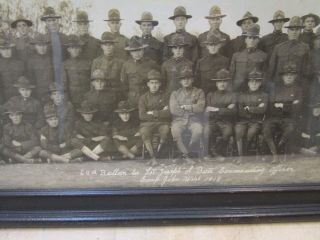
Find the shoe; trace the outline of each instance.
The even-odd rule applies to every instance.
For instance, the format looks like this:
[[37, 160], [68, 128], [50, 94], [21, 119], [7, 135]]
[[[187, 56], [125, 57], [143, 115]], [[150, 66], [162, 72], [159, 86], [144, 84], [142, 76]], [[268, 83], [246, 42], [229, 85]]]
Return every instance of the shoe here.
[[182, 157], [183, 161], [189, 165], [191, 165], [195, 164], [195, 161], [190, 158], [189, 154], [183, 154]]

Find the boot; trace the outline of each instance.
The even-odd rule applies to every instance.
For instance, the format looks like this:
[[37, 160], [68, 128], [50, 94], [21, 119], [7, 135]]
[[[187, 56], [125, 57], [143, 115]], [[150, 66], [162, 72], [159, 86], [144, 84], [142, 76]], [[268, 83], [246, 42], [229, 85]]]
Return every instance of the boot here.
[[91, 159], [96, 160], [94, 161], [98, 161], [99, 157], [97, 154], [96, 154], [91, 150], [87, 147], [85, 146], [83, 146], [81, 150], [83, 153], [84, 154]]
[[104, 150], [100, 144], [99, 144], [91, 151], [97, 155], [99, 155], [104, 152]]
[[62, 163], [69, 163], [69, 160], [61, 156], [54, 154], [52, 154], [51, 157], [50, 157], [53, 162]]

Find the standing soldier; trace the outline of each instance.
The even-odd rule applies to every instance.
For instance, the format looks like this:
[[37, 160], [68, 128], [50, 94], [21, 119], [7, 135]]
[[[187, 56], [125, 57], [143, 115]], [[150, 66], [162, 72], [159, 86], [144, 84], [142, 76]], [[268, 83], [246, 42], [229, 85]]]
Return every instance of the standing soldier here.
[[185, 49], [187, 45], [187, 44], [184, 37], [178, 34], [176, 34], [171, 38], [169, 43], [168, 44], [168, 48], [169, 46], [173, 55], [161, 65], [161, 72], [162, 82], [166, 86], [163, 86], [166, 90], [168, 94], [170, 94], [175, 90], [177, 90], [181, 86], [178, 79], [177, 78], [181, 73], [181, 71], [187, 67], [188, 68], [193, 69], [193, 62], [192, 62], [185, 57], [184, 56]]
[[244, 50], [246, 47], [245, 38], [247, 37], [244, 35], [253, 24], [258, 22], [259, 18], [255, 16], [253, 16], [250, 12], [246, 12], [242, 19], [238, 20], [236, 24], [240, 27], [241, 27], [242, 33], [241, 35], [236, 37], [236, 38], [231, 40], [226, 46], [226, 56], [231, 59], [234, 53]]
[[184, 39], [186, 44], [185, 49], [184, 56], [195, 64], [198, 59], [198, 42], [197, 37], [187, 32], [185, 28], [189, 18], [192, 18], [192, 16], [186, 13], [186, 9], [182, 6], [179, 6], [174, 9], [174, 15], [168, 18], [172, 20], [173, 20], [176, 28], [176, 31], [164, 37], [164, 60], [166, 60], [172, 56], [172, 54], [170, 50], [169, 43], [171, 42], [171, 38], [172, 38], [177, 34], [181, 34]]
[[312, 13], [310, 13], [301, 17], [304, 27], [303, 31], [300, 36], [300, 40], [305, 43], [308, 44], [310, 49], [313, 49], [314, 46], [313, 43], [315, 36], [313, 29], [318, 26], [320, 22], [320, 18], [319, 16]]
[[273, 26], [274, 27], [274, 31], [273, 32], [262, 37], [259, 42], [259, 46], [258, 47], [268, 55], [268, 62], [270, 58], [270, 57], [275, 46], [280, 43], [284, 42], [288, 40], [288, 36], [287, 34], [282, 32], [282, 27], [283, 29], [284, 24], [290, 20], [290, 18], [286, 18], [284, 12], [280, 10], [279, 10], [274, 13], [273, 18], [273, 19], [269, 21]]
[[145, 56], [151, 59], [160, 65], [162, 63], [163, 51], [163, 43], [152, 36], [152, 31], [154, 27], [158, 25], [158, 21], [154, 20], [152, 14], [149, 12], [143, 12], [140, 20], [136, 20], [136, 23], [140, 25], [140, 30], [141, 28], [142, 35], [141, 39], [143, 44], [147, 44], [149, 46], [144, 50], [145, 52]]
[[66, 87], [68, 96], [70, 97], [70, 100], [74, 106], [79, 107], [83, 99], [83, 95], [90, 89], [90, 82], [91, 64], [88, 60], [81, 57], [81, 52], [83, 48], [83, 44], [78, 36], [74, 35], [70, 35], [66, 44], [68, 52], [70, 56], [63, 64], [62, 75], [63, 82]]
[[267, 54], [261, 50], [257, 48], [259, 41], [260, 28], [258, 24], [253, 24], [247, 31], [243, 36], [245, 37], [246, 49], [239, 52], [234, 53], [231, 62], [230, 69], [233, 79], [233, 89], [236, 91], [242, 90], [247, 87], [245, 81], [249, 73], [254, 69], [259, 69], [259, 71], [264, 71], [266, 67]]
[[93, 21], [88, 19], [88, 14], [84, 11], [79, 11], [77, 14], [76, 20], [74, 21], [77, 25], [77, 33], [80, 38], [80, 40], [83, 44], [81, 55], [81, 59], [82, 58], [91, 62], [101, 54], [100, 44], [98, 39], [95, 38], [89, 34], [89, 23]]
[[104, 32], [102, 36], [100, 43], [100, 45], [104, 53], [93, 61], [91, 71], [93, 72], [98, 69], [103, 71], [104, 75], [108, 80], [108, 85], [105, 87], [115, 92], [118, 101], [124, 98], [125, 94], [120, 78], [121, 71], [124, 61], [116, 55], [115, 50], [115, 44], [118, 42], [114, 38], [113, 34], [108, 32]]
[[109, 19], [103, 20], [108, 22], [108, 26], [111, 34], [112, 34], [113, 38], [116, 42], [115, 47], [115, 56], [124, 60], [127, 60], [129, 56], [125, 50], [125, 47], [128, 45], [129, 39], [120, 33], [121, 23], [121, 19], [119, 10], [115, 9], [110, 9], [108, 12], [108, 18]]
[[207, 47], [208, 54], [201, 58], [197, 63], [195, 74], [196, 76], [197, 85], [207, 93], [216, 89], [216, 84], [212, 80], [212, 76], [216, 76], [217, 72], [222, 69], [227, 69], [229, 66], [229, 59], [221, 55], [219, 51], [224, 44], [226, 39], [218, 37], [214, 35], [208, 35], [208, 39], [201, 43]]
[[7, 101], [7, 100], [13, 96], [17, 95], [17, 92], [13, 85], [18, 79], [18, 78], [24, 74], [24, 65], [22, 61], [17, 59], [13, 54], [13, 49], [15, 45], [11, 42], [5, 39], [0, 39], [0, 52], [1, 56], [0, 61], [0, 71], [1, 91], [1, 95], [4, 99], [1, 99], [2, 103]]
[[27, 66], [27, 75], [30, 80], [37, 86], [34, 93], [36, 97], [40, 100], [45, 100], [48, 91], [48, 87], [54, 80], [54, 73], [52, 60], [52, 56], [49, 51], [48, 47], [50, 43], [47, 36], [42, 34], [38, 34], [31, 42], [32, 46], [33, 44], [35, 53], [28, 59]]
[[157, 163], [155, 157], [154, 149], [152, 143], [153, 132], [157, 132], [160, 134], [160, 138], [157, 150], [158, 155], [163, 146], [167, 141], [168, 135], [170, 131], [170, 127], [169, 122], [170, 122], [169, 99], [168, 94], [164, 93], [160, 88], [161, 84], [160, 72], [155, 70], [151, 70], [148, 74], [148, 80], [147, 84], [149, 91], [140, 97], [139, 104], [140, 129], [141, 136], [147, 150], [151, 158], [150, 165], [156, 165]]
[[[209, 16], [204, 17], [208, 20], [210, 27], [209, 31], [207, 31], [199, 35], [198, 39], [200, 52], [200, 57], [202, 58], [209, 54], [207, 46], [206, 42], [210, 36], [214, 36], [219, 39], [225, 39], [225, 40], [224, 44], [228, 44], [230, 40], [230, 36], [220, 30], [220, 27], [222, 23], [222, 19], [226, 16], [225, 14], [221, 14], [221, 10], [218, 6], [214, 6], [210, 9], [209, 14]], [[224, 54], [224, 49], [221, 49], [223, 56]], [[216, 75], [211, 75], [214, 76]]]
[[[194, 162], [190, 157], [190, 153], [200, 153], [200, 143], [203, 133], [203, 127], [202, 123], [203, 113], [205, 106], [205, 96], [203, 90], [197, 88], [192, 86], [194, 78], [193, 74], [191, 69], [186, 68], [181, 74], [178, 78], [181, 84], [181, 88], [175, 91], [171, 94], [169, 103], [169, 107], [172, 117], [172, 121], [171, 130], [173, 138], [177, 145], [178, 149], [182, 154], [182, 159], [189, 164], [193, 164]], [[185, 135], [186, 131], [191, 131], [191, 137], [186, 141]]]
[[146, 90], [147, 75], [150, 70], [154, 69], [158, 70], [159, 66], [155, 62], [148, 58], [144, 57], [144, 49], [148, 46], [142, 43], [140, 38], [134, 35], [129, 42], [129, 46], [124, 49], [130, 52], [131, 58], [124, 63], [122, 68], [121, 75], [121, 80], [124, 85], [125, 90], [127, 91], [128, 101], [134, 108], [137, 108], [140, 96], [145, 93], [147, 89]]

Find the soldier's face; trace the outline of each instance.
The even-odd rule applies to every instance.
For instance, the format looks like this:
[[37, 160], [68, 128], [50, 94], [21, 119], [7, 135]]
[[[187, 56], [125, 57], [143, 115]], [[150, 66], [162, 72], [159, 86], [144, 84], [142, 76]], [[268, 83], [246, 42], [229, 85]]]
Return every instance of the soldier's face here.
[[247, 48], [253, 48], [257, 47], [257, 46], [259, 42], [259, 37], [255, 37], [249, 36], [245, 38], [245, 40]]
[[218, 90], [222, 91], [226, 90], [228, 86], [228, 82], [226, 81], [217, 81], [216, 84]]
[[174, 24], [176, 28], [176, 30], [184, 30], [186, 26], [187, 22], [188, 21], [186, 17], [180, 16], [181, 17], [176, 17], [174, 20]]
[[25, 22], [21, 21], [22, 22], [18, 22], [16, 26], [17, 31], [22, 35], [24, 35], [28, 34], [29, 30], [29, 27]]
[[215, 30], [220, 28], [220, 26], [222, 23], [222, 18], [212, 18], [214, 19], [209, 19], [208, 21], [211, 29]]
[[242, 32], [245, 33], [248, 31], [248, 30], [254, 23], [252, 19], [246, 19], [248, 20], [244, 20], [241, 25]]
[[206, 46], [208, 50], [209, 53], [212, 54], [216, 54], [219, 50], [221, 48], [222, 44], [207, 44]]
[[92, 121], [93, 117], [93, 113], [81, 113], [82, 116], [84, 120], [88, 122]]
[[313, 108], [313, 116], [317, 117], [320, 116], [320, 109], [318, 106], [317, 108]]
[[89, 33], [89, 23], [83, 22], [78, 22], [77, 25], [77, 29], [78, 33], [80, 36], [85, 35]]
[[75, 58], [79, 56], [81, 52], [81, 47], [71, 46], [73, 47], [68, 47], [67, 50], [69, 53], [71, 57], [71, 58]]
[[158, 80], [149, 80], [147, 84], [147, 86], [148, 86], [151, 93], [156, 93], [159, 89], [161, 85], [160, 81]]
[[43, 55], [47, 53], [48, 46], [45, 44], [35, 44], [35, 48], [36, 52], [40, 55]]
[[142, 35], [151, 35], [152, 31], [154, 28], [153, 24], [150, 22], [143, 22], [140, 24], [140, 28], [142, 32]]
[[114, 44], [110, 43], [103, 43], [105, 44], [101, 44], [101, 47], [103, 51], [104, 55], [108, 56], [112, 54], [114, 51]]
[[20, 94], [23, 98], [29, 98], [31, 96], [32, 90], [28, 88], [19, 88], [18, 90]]
[[111, 32], [114, 33], [118, 33], [120, 31], [121, 23], [120, 21], [108, 21], [108, 25]]
[[312, 17], [307, 17], [304, 22], [305, 29], [310, 31], [311, 30], [314, 28], [315, 28], [316, 22], [315, 24], [315, 19]]
[[58, 32], [60, 29], [60, 24], [58, 19], [54, 18], [49, 18], [45, 20], [45, 22], [47, 29], [51, 32]]
[[52, 93], [51, 91], [50, 97], [52, 101], [53, 101], [55, 105], [59, 105], [63, 102], [64, 98], [64, 94], [58, 91], [53, 91]]
[[182, 87], [187, 88], [191, 86], [193, 82], [193, 78], [187, 77], [189, 78], [185, 78], [181, 80], [180, 81], [180, 82], [182, 86]]
[[138, 60], [142, 59], [142, 58], [144, 54], [144, 50], [142, 49], [138, 49], [140, 50], [130, 51], [130, 54], [134, 60]]
[[96, 79], [92, 81], [92, 86], [93, 84], [94, 89], [99, 91], [104, 89], [105, 85], [105, 81], [100, 79]]
[[130, 119], [130, 113], [119, 113], [119, 115], [120, 119], [124, 122], [128, 122]]
[[0, 52], [2, 57], [5, 58], [11, 58], [12, 56], [12, 49], [10, 48], [1, 48]]
[[285, 22], [283, 21], [277, 21], [273, 23], [274, 29], [277, 31], [283, 30], [282, 29]]
[[174, 59], [175, 58], [179, 58], [183, 56], [184, 54], [184, 47], [178, 46], [174, 46], [176, 47], [172, 47], [172, 51]]
[[283, 75], [283, 80], [285, 85], [290, 85], [294, 83], [297, 77], [297, 74], [295, 73], [286, 73], [284, 74]]
[[52, 117], [50, 117], [46, 119], [47, 122], [50, 127], [55, 128], [58, 126], [59, 122], [59, 121], [58, 117], [54, 116]]
[[248, 82], [249, 90], [252, 91], [257, 91], [260, 87], [262, 83], [261, 82], [261, 81], [253, 79], [250, 79]]
[[13, 124], [18, 125], [21, 123], [22, 119], [22, 113], [11, 113], [10, 112], [9, 117]]
[[301, 29], [299, 28], [288, 28], [288, 36], [289, 40], [297, 40], [299, 37], [301, 33]]

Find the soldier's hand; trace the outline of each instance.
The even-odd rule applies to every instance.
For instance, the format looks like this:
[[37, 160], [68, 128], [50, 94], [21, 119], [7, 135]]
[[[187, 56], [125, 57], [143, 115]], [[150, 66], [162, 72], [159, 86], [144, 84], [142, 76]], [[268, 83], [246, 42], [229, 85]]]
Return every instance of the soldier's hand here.
[[134, 136], [136, 137], [141, 136], [140, 132], [137, 132]]
[[166, 106], [162, 109], [164, 110], [168, 110], [169, 108], [170, 107]]
[[67, 153], [61, 156], [62, 157], [69, 160], [71, 159], [71, 153]]
[[98, 137], [93, 137], [92, 140], [96, 142], [103, 141], [101, 140], [105, 139], [105, 136], [96, 136]]
[[155, 113], [152, 111], [148, 111], [147, 114], [149, 115], [153, 115]]
[[283, 103], [276, 103], [273, 105], [277, 108], [283, 108]]
[[294, 99], [293, 104], [297, 104], [301, 101], [298, 100], [295, 100]]
[[65, 148], [66, 147], [66, 143], [64, 143], [66, 142], [62, 143], [58, 146], [61, 148]]
[[261, 103], [257, 106], [261, 108], [265, 106], [265, 104], [263, 103]]
[[21, 147], [21, 143], [15, 140], [12, 140], [12, 144], [16, 147]]
[[192, 111], [192, 105], [184, 105], [184, 110], [188, 111]]
[[249, 111], [249, 106], [245, 106], [244, 109], [244, 110]]
[[233, 109], [235, 106], [234, 102], [233, 104], [229, 104], [227, 108], [229, 109]]
[[120, 140], [121, 141], [128, 141], [128, 138], [120, 135], [114, 135], [113, 138], [116, 139]]
[[82, 135], [78, 134], [75, 136], [80, 139], [84, 139], [84, 137]]

